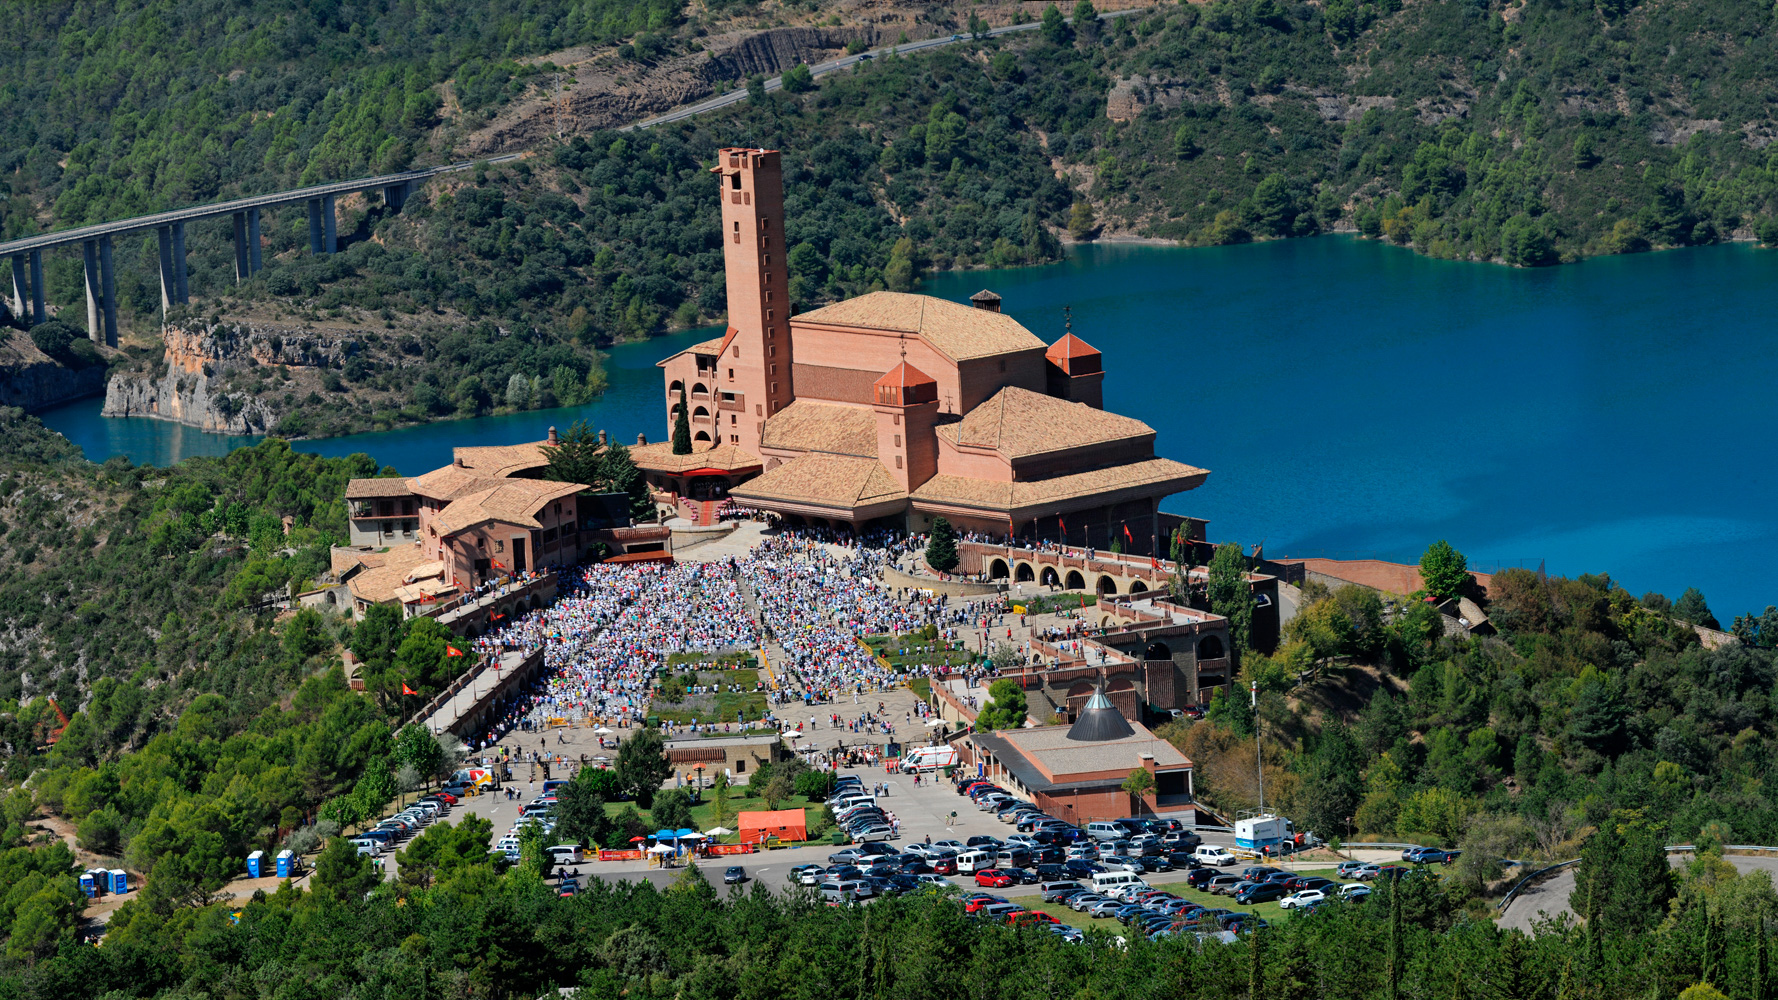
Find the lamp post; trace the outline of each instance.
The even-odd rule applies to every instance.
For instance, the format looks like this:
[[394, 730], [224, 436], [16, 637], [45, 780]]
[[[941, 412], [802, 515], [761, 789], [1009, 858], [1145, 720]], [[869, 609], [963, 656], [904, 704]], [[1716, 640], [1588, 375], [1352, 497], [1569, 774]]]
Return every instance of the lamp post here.
[[700, 763], [695, 766], [698, 776], [697, 780], [695, 801], [701, 802], [703, 784], [702, 773], [704, 769], [704, 765]]

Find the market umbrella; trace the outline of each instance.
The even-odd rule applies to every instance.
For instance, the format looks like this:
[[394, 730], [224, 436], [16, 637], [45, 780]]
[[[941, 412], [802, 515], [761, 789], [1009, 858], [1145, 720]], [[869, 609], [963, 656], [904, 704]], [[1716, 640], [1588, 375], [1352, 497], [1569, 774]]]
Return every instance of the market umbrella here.
[[694, 840], [699, 839], [707, 839], [705, 834], [699, 833], [694, 831], [687, 833], [682, 833], [680, 839], [690, 839]]
[[646, 841], [647, 838], [642, 836], [638, 836], [630, 838], [629, 842], [633, 843], [642, 842]]
[[649, 853], [662, 854], [670, 854], [675, 852], [673, 848], [663, 844], [658, 844], [653, 847], [648, 849]]
[[926, 724], [929, 727], [935, 727], [943, 724], [944, 720], [938, 718], [934, 718], [927, 721]]
[[606, 735], [613, 735], [616, 731], [604, 726], [600, 726], [594, 730], [595, 734], [603, 736]]
[[686, 839], [700, 836], [695, 829], [681, 828], [674, 832], [674, 839]]
[[708, 836], [723, 836], [731, 834], [733, 831], [723, 827], [718, 826], [704, 832]]

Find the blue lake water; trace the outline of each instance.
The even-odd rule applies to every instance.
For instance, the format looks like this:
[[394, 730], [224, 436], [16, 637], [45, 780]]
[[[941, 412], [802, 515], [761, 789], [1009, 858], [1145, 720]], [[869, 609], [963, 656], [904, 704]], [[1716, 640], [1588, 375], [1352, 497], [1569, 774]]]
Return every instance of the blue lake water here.
[[[1156, 427], [1158, 453], [1213, 470], [1205, 487], [1172, 498], [1165, 509], [1209, 519], [1211, 539], [1264, 544], [1267, 554], [1415, 560], [1429, 542], [1446, 537], [1479, 568], [1545, 563], [1550, 573], [1608, 572], [1636, 593], [1699, 586], [1721, 619], [1778, 601], [1765, 567], [1778, 549], [1778, 447], [1773, 441], [1778, 254], [1740, 245], [1606, 259], [1534, 272], [1433, 260], [1352, 237], [1327, 237], [1212, 249], [1088, 245], [1052, 267], [936, 275], [921, 290], [959, 300], [986, 286], [1004, 295], [1006, 310], [1047, 341], [1061, 335], [1063, 306], [1072, 307], [1075, 332], [1106, 354], [1105, 405]], [[608, 395], [586, 406], [298, 444], [327, 455], [364, 451], [410, 475], [449, 462], [451, 445], [509, 443], [582, 418], [624, 441], [667, 433], [656, 360], [712, 334], [698, 330], [612, 350]], [[117, 452], [157, 465], [191, 454], [218, 454], [244, 442], [150, 420], [104, 420], [91, 399], [43, 414], [97, 461]]]

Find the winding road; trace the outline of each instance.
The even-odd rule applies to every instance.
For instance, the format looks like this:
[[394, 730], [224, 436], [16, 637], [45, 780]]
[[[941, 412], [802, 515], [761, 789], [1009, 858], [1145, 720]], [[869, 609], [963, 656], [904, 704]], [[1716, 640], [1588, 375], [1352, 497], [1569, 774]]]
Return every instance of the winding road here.
[[[1569, 868], [1521, 891], [1497, 920], [1502, 929], [1516, 929], [1532, 934], [1536, 923], [1574, 912], [1569, 904], [1569, 897], [1576, 885], [1574, 868]], [[1778, 856], [1729, 855], [1725, 858], [1743, 873], [1759, 870], [1770, 871], [1778, 878]], [[1691, 854], [1671, 854], [1668, 861], [1676, 868], [1690, 861]]]

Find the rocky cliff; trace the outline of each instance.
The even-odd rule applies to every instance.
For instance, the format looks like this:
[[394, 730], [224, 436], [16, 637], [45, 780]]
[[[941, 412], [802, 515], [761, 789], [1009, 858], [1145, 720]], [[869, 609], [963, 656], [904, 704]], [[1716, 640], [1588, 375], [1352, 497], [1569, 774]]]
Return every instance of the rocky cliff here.
[[160, 364], [114, 371], [108, 384], [102, 416], [147, 417], [175, 421], [210, 432], [236, 434], [264, 434], [277, 423], [277, 415], [272, 404], [251, 390], [239, 389], [241, 375], [263, 367], [288, 375], [292, 369], [320, 370], [339, 367], [355, 348], [350, 340], [308, 330], [256, 323], [211, 323], [200, 319], [169, 327], [164, 334], [165, 351]]
[[0, 406], [20, 407], [29, 411], [39, 410], [53, 405], [99, 394], [106, 386], [106, 365], [102, 362], [81, 366], [78, 359], [63, 364], [39, 351], [24, 332], [0, 329]]

